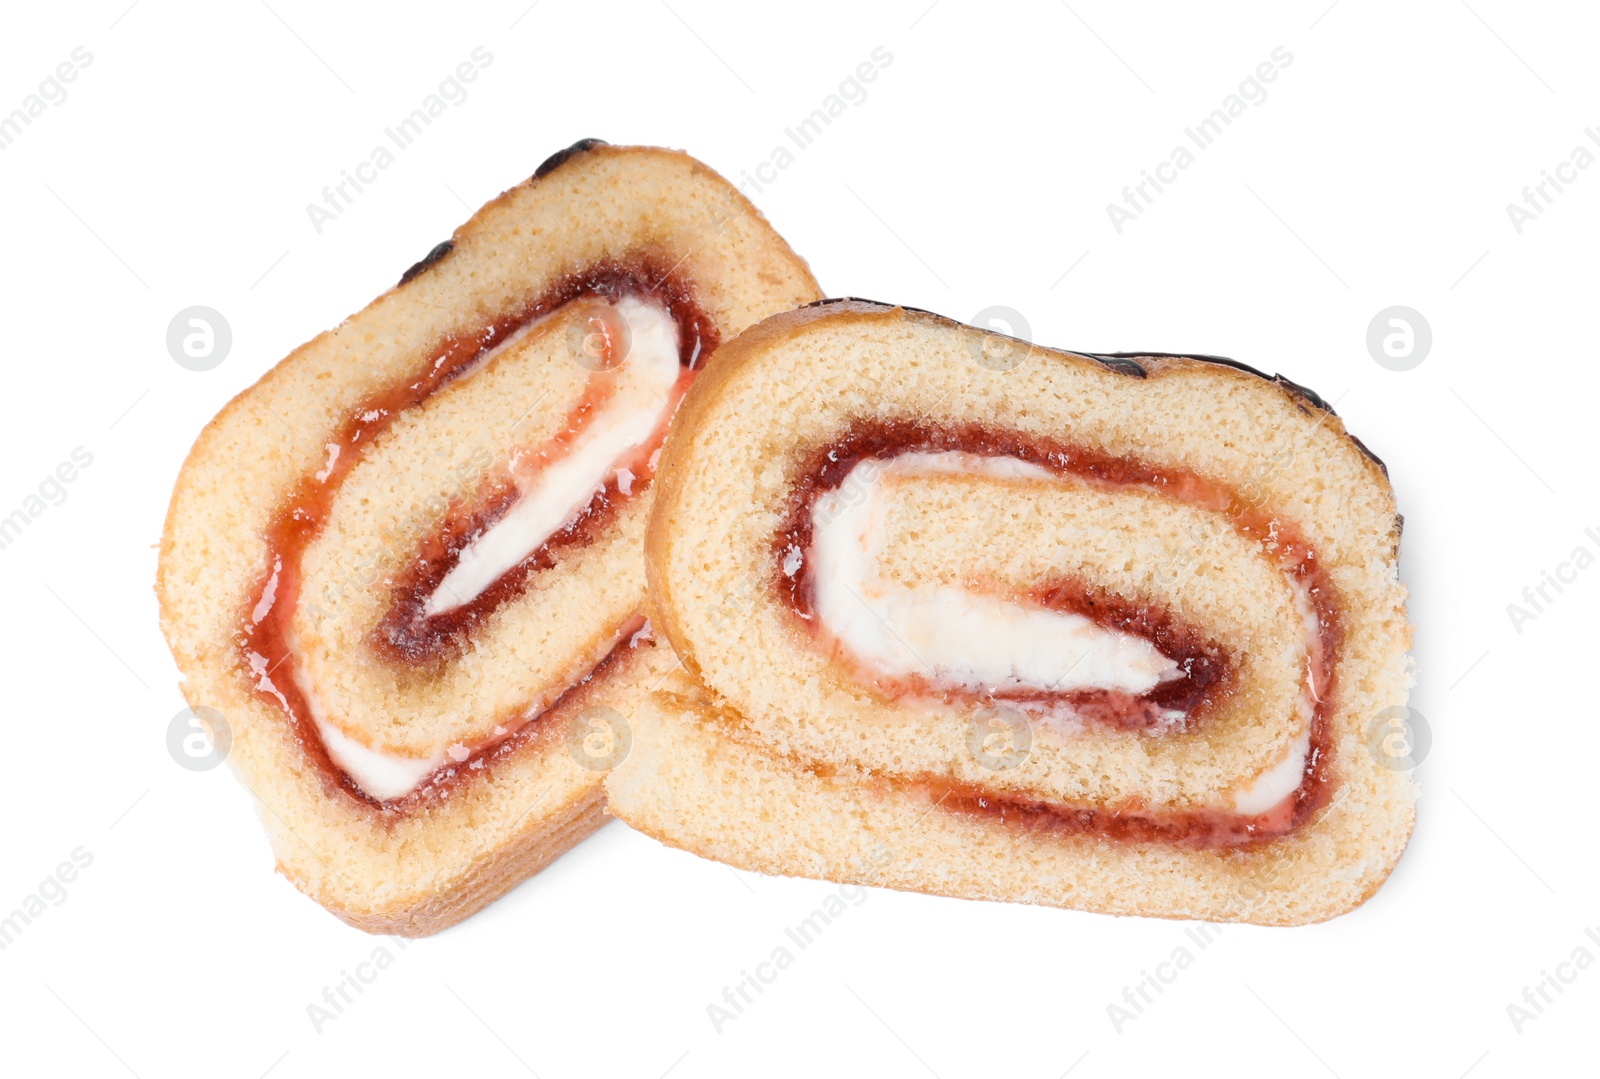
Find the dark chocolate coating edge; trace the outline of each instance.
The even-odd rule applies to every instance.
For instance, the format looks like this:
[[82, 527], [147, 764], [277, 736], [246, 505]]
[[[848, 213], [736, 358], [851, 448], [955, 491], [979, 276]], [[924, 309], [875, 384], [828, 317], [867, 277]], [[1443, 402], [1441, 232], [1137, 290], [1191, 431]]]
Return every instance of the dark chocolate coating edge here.
[[[604, 140], [596, 138], [584, 138], [551, 155], [540, 164], [533, 174], [532, 180], [540, 179], [556, 169], [572, 157], [595, 147], [608, 144]], [[404, 285], [436, 263], [453, 249], [453, 240], [447, 240], [438, 244], [422, 259], [407, 269], [399, 280], [399, 285]]]
[[1150, 353], [1111, 353], [1105, 354], [1083, 353], [1073, 353], [1093, 360], [1115, 372], [1142, 379], [1148, 377], [1148, 371], [1138, 362], [1138, 358], [1152, 358]]
[[596, 138], [583, 138], [569, 146], [552, 154], [537, 167], [532, 176], [533, 180], [541, 179], [559, 167], [572, 157], [598, 146], [608, 145], [604, 140]]
[[399, 280], [398, 285], [404, 285], [439, 261], [453, 249], [453, 240], [446, 240], [436, 245], [420, 260], [407, 269]]
[[[1147, 377], [1146, 369], [1137, 361], [1141, 359], [1185, 359], [1233, 368], [1280, 386], [1313, 407], [1329, 415], [1338, 416], [1333, 407], [1317, 392], [1280, 374], [1270, 375], [1255, 367], [1227, 357], [1191, 353], [1139, 352], [1092, 353], [1061, 349], [1071, 354], [1092, 360], [1118, 373], [1137, 378]], [[950, 322], [956, 321], [929, 310], [853, 296], [830, 297], [806, 304], [802, 308], [817, 307], [844, 302], [857, 302], [887, 308], [899, 307], [903, 310], [926, 314]], [[1386, 463], [1356, 436], [1346, 430], [1345, 434], [1361, 453], [1377, 465], [1387, 479], [1389, 472]], [[1031, 347], [1034, 341], [1022, 341]]]
[[900, 304], [889, 303], [859, 296], [839, 296], [837, 297], [827, 297], [800, 305], [796, 310], [827, 306], [839, 303], [853, 302], [867, 304], [890, 309], [897, 308], [907, 311], [930, 315], [945, 321], [954, 321], [931, 310]]

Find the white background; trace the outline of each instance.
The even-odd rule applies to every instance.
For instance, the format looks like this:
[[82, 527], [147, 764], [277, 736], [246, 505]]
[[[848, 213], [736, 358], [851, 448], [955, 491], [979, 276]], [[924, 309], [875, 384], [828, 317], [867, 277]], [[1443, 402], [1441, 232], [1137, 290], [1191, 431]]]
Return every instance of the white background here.
[[[0, 42], [0, 113], [14, 107], [79, 44], [94, 56], [68, 91], [0, 154], [5, 335], [0, 516], [16, 508], [79, 445], [94, 461], [0, 558], [7, 692], [0, 914], [23, 901], [78, 846], [94, 861], [0, 956], [0, 1071], [153, 1076], [420, 1074], [697, 1076], [762, 1074], [1515, 1076], [1592, 1074], [1600, 969], [1591, 968], [1518, 1034], [1506, 1007], [1582, 944], [1600, 917], [1594, 826], [1596, 568], [1517, 632], [1505, 609], [1600, 526], [1591, 432], [1600, 168], [1589, 169], [1518, 235], [1505, 210], [1600, 125], [1593, 13], [1506, 0], [1180, 5], [949, 0], [797, 5], [791, 12], [704, 1], [353, 5], [115, 1], [11, 8]], [[1406, 522], [1403, 563], [1417, 629], [1415, 704], [1433, 729], [1415, 838], [1392, 878], [1365, 907], [1325, 925], [1289, 930], [1231, 926], [1135, 1021], [1116, 1031], [1106, 1007], [1187, 939], [1184, 925], [871, 891], [720, 1034], [705, 1010], [834, 887], [740, 873], [657, 845], [615, 822], [476, 918], [405, 949], [348, 929], [277, 877], [248, 797], [224, 768], [196, 775], [168, 757], [165, 728], [182, 704], [150, 591], [165, 503], [181, 459], [204, 421], [293, 347], [361, 307], [482, 203], [578, 136], [685, 148], [737, 182], [880, 44], [893, 63], [755, 202], [834, 293], [898, 301], [966, 319], [996, 303], [1022, 311], [1039, 342], [1090, 350], [1169, 349], [1230, 355], [1317, 388], [1390, 467]], [[319, 236], [304, 210], [480, 44], [495, 58], [454, 107]], [[1244, 115], [1119, 236], [1105, 210], [1280, 45], [1294, 61]], [[226, 362], [204, 374], [179, 368], [164, 346], [168, 320], [195, 303], [222, 311], [235, 337]], [[1367, 323], [1395, 303], [1423, 312], [1435, 341], [1420, 367], [1395, 373], [1368, 355]], [[318, 1034], [306, 1008], [381, 943], [397, 957], [355, 1004]]]

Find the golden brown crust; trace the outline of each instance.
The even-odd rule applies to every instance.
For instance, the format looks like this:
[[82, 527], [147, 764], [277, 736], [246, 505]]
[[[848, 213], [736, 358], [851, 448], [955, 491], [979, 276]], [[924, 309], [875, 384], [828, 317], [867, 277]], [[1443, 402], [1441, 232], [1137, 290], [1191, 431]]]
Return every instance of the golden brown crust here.
[[[528, 824], [518, 838], [477, 858], [452, 890], [428, 896], [420, 901], [380, 911], [354, 909], [330, 902], [326, 908], [348, 924], [367, 933], [422, 937], [444, 930], [479, 911], [545, 867], [609, 820], [602, 789], [597, 789], [559, 816], [549, 816]], [[280, 863], [277, 868], [299, 888], [316, 899], [292, 868]]]
[[[1183, 880], [1184, 860], [1158, 848], [1139, 852], [1131, 859], [1109, 858], [1096, 844], [1019, 830], [992, 818], [951, 813], [893, 783], [857, 774], [820, 772], [806, 762], [773, 755], [733, 737], [695, 688], [675, 685], [676, 675], [666, 683], [677, 692], [656, 694], [645, 709], [633, 714], [635, 753], [606, 779], [611, 812], [658, 842], [745, 870], [899, 889], [956, 898], [1014, 902], [1111, 914], [1278, 926], [1310, 925], [1350, 912], [1376, 895], [1404, 848], [1386, 852], [1362, 874], [1331, 876], [1303, 895], [1285, 889], [1257, 862], [1245, 857], [1197, 887]], [[1398, 823], [1408, 836], [1415, 823], [1414, 809], [1407, 804]]]

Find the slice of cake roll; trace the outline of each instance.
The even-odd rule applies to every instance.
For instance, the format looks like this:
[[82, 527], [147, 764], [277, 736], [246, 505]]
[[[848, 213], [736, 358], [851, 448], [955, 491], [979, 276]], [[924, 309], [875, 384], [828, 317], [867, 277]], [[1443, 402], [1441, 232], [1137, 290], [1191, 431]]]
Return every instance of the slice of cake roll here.
[[999, 337], [926, 313], [848, 299], [773, 316], [731, 343], [687, 397], [662, 460], [646, 547], [653, 622], [683, 663], [633, 715], [633, 753], [608, 779], [612, 812], [660, 840], [746, 869], [1115, 913], [1293, 925], [1337, 916], [1372, 896], [1400, 856], [1413, 826], [1416, 793], [1405, 762], [1374, 748], [1370, 733], [1405, 705], [1411, 680], [1404, 588], [1396, 575], [1400, 524], [1386, 472], [1315, 393], [1225, 361], [1193, 357], [1073, 355]]
[[178, 478], [164, 532], [157, 586], [165, 631], [192, 707], [214, 709], [230, 729], [235, 770], [257, 798], [281, 872], [317, 901], [360, 929], [418, 935], [439, 930], [483, 907], [603, 822], [603, 771], [628, 749], [626, 716], [675, 663], [644, 618], [643, 534], [663, 440], [683, 397], [720, 344], [760, 319], [818, 298], [810, 271], [735, 188], [686, 154], [584, 141], [544, 162], [532, 179], [490, 202], [364, 310], [298, 349], [230, 403], [202, 432]]

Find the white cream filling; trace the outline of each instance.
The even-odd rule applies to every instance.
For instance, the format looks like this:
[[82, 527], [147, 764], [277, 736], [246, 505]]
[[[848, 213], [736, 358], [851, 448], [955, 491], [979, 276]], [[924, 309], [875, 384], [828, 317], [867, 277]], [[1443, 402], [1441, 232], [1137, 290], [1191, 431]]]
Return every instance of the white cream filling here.
[[338, 728], [324, 720], [320, 711], [310, 704], [319, 734], [330, 759], [348, 775], [366, 794], [381, 801], [400, 797], [415, 789], [423, 779], [442, 766], [446, 758], [445, 751], [426, 758], [405, 757], [391, 752], [374, 750], [347, 736]]
[[[1252, 815], [1266, 812], [1294, 793], [1302, 781], [1311, 748], [1311, 731], [1317, 700], [1316, 692], [1309, 673], [1299, 701], [1302, 724], [1296, 739], [1279, 762], [1256, 778], [1249, 787], [1232, 795], [1232, 808], [1239, 813]], [[1321, 642], [1320, 619], [1303, 584], [1288, 576], [1308, 642]], [[1312, 643], [1311, 648], [1320, 650], [1320, 643]]]
[[[782, 567], [791, 576], [809, 559], [814, 583], [814, 610], [823, 627], [863, 665], [888, 677], [919, 676], [972, 691], [1107, 689], [1142, 695], [1180, 672], [1176, 664], [1143, 638], [1103, 628], [1080, 614], [1044, 610], [950, 586], [907, 586], [882, 579], [875, 569], [884, 549], [886, 526], [881, 495], [883, 480], [944, 473], [978, 474], [1002, 480], [1056, 480], [1049, 470], [1016, 459], [954, 452], [903, 454], [887, 461], [863, 460], [836, 489], [819, 498], [812, 510], [813, 538], [808, 552], [789, 551]], [[1281, 760], [1228, 799], [1234, 812], [1250, 815], [1266, 812], [1294, 793], [1301, 783], [1310, 751], [1315, 692], [1309, 681], [1300, 701], [1302, 729]], [[1289, 577], [1309, 642], [1319, 640], [1320, 622], [1303, 585]]]
[[[628, 494], [636, 477], [616, 462], [649, 439], [671, 402], [671, 392], [680, 374], [677, 327], [667, 309], [627, 296], [615, 307], [630, 329], [631, 349], [616, 373], [617, 390], [566, 455], [538, 473], [508, 514], [469, 545], [424, 606], [428, 616], [466, 604], [550, 537], [582, 509], [615, 472], [622, 491]], [[474, 748], [458, 742], [427, 756], [415, 757], [371, 748], [328, 721], [291, 634], [295, 679], [329, 758], [367, 795], [384, 802], [407, 794], [448, 761], [466, 762]], [[259, 623], [275, 601], [277, 576], [275, 572], [253, 616]], [[251, 657], [262, 690], [277, 694], [262, 657]], [[511, 733], [497, 726], [496, 739]]]
[[1309, 722], [1305, 728], [1278, 763], [1256, 778], [1250, 786], [1232, 796], [1232, 808], [1241, 814], [1254, 815], [1268, 811], [1292, 794], [1300, 786], [1311, 746]]
[[[350, 738], [323, 718], [325, 714], [308, 679], [299, 672], [303, 669], [302, 657], [290, 634], [290, 645], [295, 681], [321, 741], [331, 761], [340, 768], [366, 793], [381, 801], [405, 795], [444, 762], [444, 752], [427, 758], [415, 758], [374, 750]], [[273, 682], [266, 658], [252, 651], [248, 658], [258, 689], [276, 696], [286, 712], [290, 704]], [[262, 599], [252, 614], [258, 624], [270, 609], [277, 580], [276, 570]]]
[[630, 329], [631, 348], [615, 376], [619, 381], [615, 392], [564, 456], [538, 471], [506, 514], [461, 551], [457, 562], [425, 601], [422, 614], [431, 617], [470, 602], [568, 523], [614, 475], [621, 489], [631, 489], [634, 473], [618, 466], [619, 459], [648, 440], [671, 404], [671, 391], [680, 374], [677, 325], [666, 308], [626, 296], [615, 307]]
[[886, 462], [864, 461], [854, 468], [839, 487], [817, 499], [812, 511], [813, 539], [807, 557], [812, 560], [815, 612], [826, 630], [868, 668], [889, 677], [919, 676], [940, 684], [980, 692], [1028, 690], [1062, 692], [1084, 689], [1120, 690], [1139, 696], [1180, 673], [1178, 666], [1144, 638], [1104, 628], [1083, 615], [1027, 606], [1007, 599], [944, 585], [907, 585], [883, 579], [876, 570], [887, 532], [881, 490], [884, 480], [952, 472], [976, 473], [1002, 480], [1055, 480], [1050, 471], [1012, 458], [945, 452], [902, 454]]
[[[448, 758], [464, 761], [470, 754], [465, 745], [453, 745], [430, 756], [421, 758], [375, 750], [350, 737], [325, 719], [326, 712], [305, 670], [304, 658], [291, 632], [289, 639], [293, 676], [323, 746], [331, 761], [347, 774], [364, 793], [381, 801], [399, 797], [413, 790]], [[249, 661], [259, 689], [275, 695], [287, 712], [289, 703], [273, 682], [264, 657], [251, 652]], [[275, 569], [263, 599], [252, 614], [258, 624], [270, 609], [276, 589], [277, 573]], [[498, 727], [496, 734], [506, 733]]]

